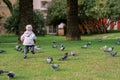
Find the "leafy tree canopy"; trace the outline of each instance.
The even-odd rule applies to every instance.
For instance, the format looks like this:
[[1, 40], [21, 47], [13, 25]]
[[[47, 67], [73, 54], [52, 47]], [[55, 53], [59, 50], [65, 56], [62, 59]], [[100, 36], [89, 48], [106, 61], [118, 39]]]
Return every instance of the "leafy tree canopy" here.
[[[120, 0], [114, 0], [116, 1], [112, 0], [78, 0], [78, 5], [79, 5], [78, 7], [79, 11], [78, 9], [79, 13], [78, 14], [81, 19], [83, 18], [84, 19], [87, 17], [91, 17], [97, 19], [104, 18], [119, 19], [120, 19], [120, 4], [119, 6]], [[56, 24], [61, 20], [65, 20], [66, 18], [66, 7], [67, 3], [66, 5], [66, 0], [52, 0], [52, 1], [48, 8], [47, 24]]]
[[52, 1], [49, 6], [48, 9], [47, 15], [48, 13], [47, 18], [47, 22], [46, 20], [47, 24], [51, 24], [56, 25], [60, 23], [60, 22], [64, 22], [65, 19], [66, 21], [66, 8], [67, 4], [66, 6], [66, 0], [52, 0]]

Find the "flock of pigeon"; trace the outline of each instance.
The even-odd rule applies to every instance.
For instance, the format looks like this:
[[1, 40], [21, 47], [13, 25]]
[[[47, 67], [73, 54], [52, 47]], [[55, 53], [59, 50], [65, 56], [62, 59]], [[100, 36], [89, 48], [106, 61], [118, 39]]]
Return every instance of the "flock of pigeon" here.
[[[107, 52], [112, 56], [118, 55], [117, 54], [117, 52], [112, 50], [114, 50], [114, 49], [113, 45], [112, 47], [107, 47], [109, 46], [105, 45], [99, 49], [105, 52]], [[51, 65], [51, 66], [54, 70], [58, 70], [58, 69], [60, 65], [58, 64], [53, 63], [55, 64], [51, 63], [53, 62], [53, 57], [49, 57], [45, 60], [46, 62], [47, 63]], [[58, 59], [59, 60], [64, 61], [65, 60], [69, 57], [67, 56], [74, 56], [77, 54], [75, 52], [71, 51], [69, 52], [63, 53], [65, 54]], [[56, 48], [60, 50], [60, 51], [64, 51], [65, 49], [65, 45], [64, 44], [60, 44], [60, 46], [58, 46], [57, 42], [55, 39], [52, 43], [52, 48]], [[14, 78], [15, 74], [16, 73], [12, 71], [8, 71], [0, 70], [0, 74], [7, 73], [7, 74], [10, 78]], [[90, 41], [88, 42], [84, 45], [80, 47], [83, 49], [87, 49], [88, 47], [88, 46], [92, 45], [92, 42]], [[19, 45], [18, 44], [15, 48], [16, 51], [23, 51], [22, 47]], [[36, 52], [36, 50], [40, 50], [42, 49], [38, 46], [35, 46], [34, 48]], [[3, 53], [7, 51], [1, 50], [0, 49], [0, 53]], [[98, 42], [102, 42], [102, 39], [100, 38], [96, 40], [100, 41]], [[116, 43], [119, 45], [120, 45], [120, 40]]]
[[117, 52], [112, 50], [115, 48], [113, 46], [108, 48], [107, 47], [106, 45], [100, 48], [101, 51], [102, 49], [105, 53], [106, 52], [110, 53], [111, 56], [113, 56], [117, 55]]
[[[54, 70], [58, 70], [58, 69], [60, 65], [58, 64], [53, 63], [55, 64], [51, 63], [53, 62], [53, 57], [49, 57], [45, 60], [46, 62], [47, 63], [51, 65], [51, 66]], [[69, 55], [70, 56], [75, 56], [77, 54], [75, 52], [71, 51], [69, 52], [63, 53], [65, 54], [61, 56], [58, 60], [63, 61], [67, 59]], [[52, 48], [56, 48], [60, 50], [60, 51], [64, 51], [65, 49], [65, 45], [64, 44], [60, 44], [60, 45], [59, 47], [56, 40], [55, 39], [52, 43]]]
[[[55, 70], [57, 70], [60, 65], [58, 64], [53, 64], [52, 61], [53, 63], [53, 58], [52, 57], [48, 57], [45, 61], [47, 62], [45, 63], [51, 64], [51, 67]], [[69, 55], [70, 56], [75, 56], [76, 54], [77, 53], [70, 51], [72, 52], [68, 52], [64, 53], [65, 54], [58, 59], [58, 60], [63, 61], [67, 59]]]
[[[15, 48], [16, 51], [23, 52], [23, 48], [19, 45], [16, 45]], [[34, 45], [34, 51], [40, 50], [41, 48], [40, 47], [36, 45], [35, 47]]]
[[[117, 52], [113, 51], [114, 47], [107, 47], [106, 45], [100, 48], [101, 51], [102, 49], [105, 53], [106, 52], [110, 53], [111, 56], [113, 56], [117, 55]], [[66, 48], [65, 47], [64, 44], [60, 44], [60, 46], [59, 48], [57, 42], [55, 39], [52, 43], [52, 48], [56, 48], [62, 51]], [[52, 57], [48, 57], [46, 60], [47, 63], [51, 64], [51, 67], [55, 70], [57, 70], [59, 66], [58, 64], [52, 64], [53, 58]], [[63, 53], [65, 54], [58, 59], [61, 60], [62, 60], [62, 61], [67, 59], [69, 55], [74, 56], [76, 55], [76, 53], [72, 51], [70, 52]], [[87, 49], [89, 45], [90, 47], [92, 44], [92, 42], [90, 41], [88, 42], [84, 45], [80, 47], [83, 49]], [[102, 38], [98, 38], [97, 40], [98, 42], [102, 42]], [[116, 43], [120, 45], [120, 41], [119, 41]]]
[[[107, 52], [112, 56], [113, 56], [117, 55], [117, 51], [113, 51], [114, 49], [113, 45], [112, 47], [107, 47], [109, 46], [105, 45], [99, 49], [105, 52]], [[90, 41], [88, 42], [80, 48], [87, 49], [88, 47], [88, 46], [92, 45], [92, 42]], [[100, 42], [102, 42], [102, 38], [100, 38], [96, 39]], [[120, 39], [117, 43], [117, 45], [120, 45]]]

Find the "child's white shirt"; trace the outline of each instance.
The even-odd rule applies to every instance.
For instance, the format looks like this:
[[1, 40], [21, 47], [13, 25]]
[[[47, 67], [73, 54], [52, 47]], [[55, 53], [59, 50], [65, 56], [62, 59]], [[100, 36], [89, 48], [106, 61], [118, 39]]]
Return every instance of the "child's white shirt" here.
[[24, 32], [24, 33], [21, 37], [21, 41], [23, 41], [23, 45], [34, 45], [34, 41], [36, 38], [35, 34], [31, 31], [32, 32]]

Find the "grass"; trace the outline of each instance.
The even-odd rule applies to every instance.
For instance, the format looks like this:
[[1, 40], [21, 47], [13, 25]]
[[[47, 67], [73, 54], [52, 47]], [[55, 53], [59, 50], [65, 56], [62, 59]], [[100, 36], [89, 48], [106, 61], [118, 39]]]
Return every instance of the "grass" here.
[[16, 35], [12, 34], [6, 34], [4, 35], [0, 35], [0, 43], [8, 43], [17, 42], [18, 39]]
[[[108, 34], [103, 34], [88, 36], [81, 36], [82, 41], [66, 41], [66, 38], [63, 36], [53, 36], [47, 35], [44, 37], [37, 37], [37, 42], [36, 44], [40, 46], [42, 48], [39, 52], [38, 50], [35, 55], [29, 53], [27, 59], [23, 59], [23, 53], [15, 51], [14, 48], [17, 45], [16, 42], [17, 37], [15, 36], [2, 36], [2, 41], [1, 40], [1, 35], [0, 37], [0, 41], [1, 41], [0, 45], [0, 49], [6, 50], [7, 52], [3, 54], [0, 54], [0, 69], [11, 71], [13, 71], [16, 73], [15, 78], [9, 80], [118, 80], [120, 79], [119, 73], [120, 75], [120, 53], [119, 55], [120, 49], [120, 45], [115, 44], [118, 40], [120, 33], [110, 33]], [[100, 47], [104, 46], [105, 44], [108, 46], [113, 46], [116, 48], [113, 50], [118, 52], [118, 53], [115, 57], [109, 56], [111, 55], [107, 53], [100, 50], [99, 51]], [[52, 56], [54, 60], [53, 63], [56, 63], [60, 65], [59, 69], [56, 71], [53, 70], [50, 66], [50, 65], [45, 62], [45, 60], [48, 56]], [[66, 46], [66, 49], [64, 51], [60, 51], [57, 49], [52, 48], [51, 45], [53, 40], [57, 40], [58, 42], [58, 46], [61, 42], [62, 43]], [[68, 51], [72, 51], [76, 52], [76, 56], [69, 56], [67, 60], [63, 61], [59, 61], [58, 59], [66, 52], [70, 52]], [[92, 45], [87, 48], [89, 49], [81, 49], [81, 46], [88, 42], [88, 41], [92, 41]], [[10, 79], [5, 75], [7, 74], [0, 74], [0, 80], [8, 80]], [[99, 42], [95, 39], [98, 38], [102, 36], [103, 40], [102, 42]], [[15, 42], [15, 44], [5, 43], [7, 44], [3, 43], [4, 42]], [[3, 38], [7, 40], [4, 41]], [[21, 45], [22, 47], [24, 46], [22, 45]]]

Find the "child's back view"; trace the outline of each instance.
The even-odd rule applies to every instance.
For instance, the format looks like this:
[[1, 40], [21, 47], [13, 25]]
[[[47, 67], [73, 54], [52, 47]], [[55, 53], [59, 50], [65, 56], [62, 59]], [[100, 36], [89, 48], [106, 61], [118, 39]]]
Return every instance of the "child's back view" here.
[[32, 30], [32, 25], [26, 25], [26, 30], [22, 36], [21, 37], [21, 41], [23, 42], [24, 48], [24, 59], [28, 58], [27, 57], [27, 54], [29, 50], [29, 47], [31, 51], [34, 55], [35, 53], [34, 52], [34, 48], [36, 37], [33, 31]]

